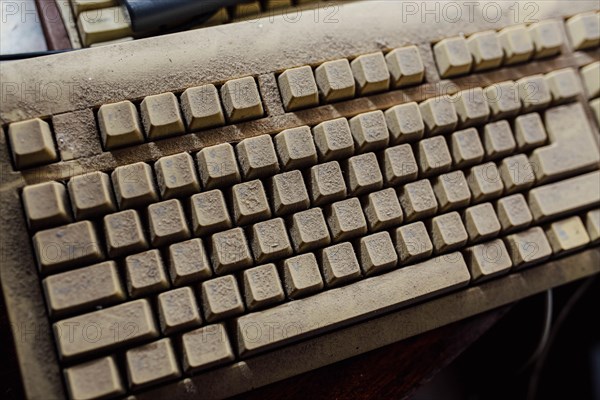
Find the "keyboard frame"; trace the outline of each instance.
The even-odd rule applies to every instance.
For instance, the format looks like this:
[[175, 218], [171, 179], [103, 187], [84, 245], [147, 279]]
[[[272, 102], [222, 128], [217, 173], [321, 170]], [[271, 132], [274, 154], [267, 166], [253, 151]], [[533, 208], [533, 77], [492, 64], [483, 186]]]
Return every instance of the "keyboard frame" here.
[[[293, 25], [280, 17], [236, 23], [1, 65], [2, 101], [0, 120], [4, 133], [7, 123], [88, 109], [96, 110], [101, 104], [125, 100], [141, 100], [144, 96], [166, 92], [180, 93], [188, 87], [220, 82], [250, 75], [257, 77], [266, 115], [262, 119], [181, 136], [21, 171], [14, 171], [5, 134], [0, 135], [1, 254], [0, 277], [25, 393], [28, 398], [65, 398], [65, 391], [31, 242], [21, 204], [20, 191], [26, 185], [65, 178], [95, 170], [105, 171], [138, 161], [152, 162], [161, 157], [225, 142], [233, 142], [267, 133], [274, 134], [286, 129], [341, 117], [347, 117], [412, 101], [421, 101], [444, 92], [449, 93], [569, 67], [579, 68], [600, 57], [600, 49], [573, 53], [567, 41], [560, 56], [448, 80], [440, 80], [430, 45], [443, 37], [501, 28], [514, 24], [509, 8], [513, 3], [499, 3], [506, 15], [497, 23], [482, 20], [451, 22], [442, 20], [434, 29], [420, 21], [420, 15], [407, 16], [407, 23], [401, 23], [401, 4], [390, 1], [370, 1], [345, 4], [336, 12], [337, 23], [323, 23], [327, 13], [323, 7], [317, 24], [313, 12]], [[139, 399], [167, 395], [179, 398], [215, 398], [233, 395], [327, 365], [509, 303], [554, 287], [600, 272], [600, 248], [592, 248], [498, 279], [425, 302], [192, 377], [136, 394]], [[412, 88], [397, 90], [291, 113], [284, 113], [275, 76], [287, 68], [306, 65], [316, 66], [325, 61], [404, 46], [413, 44], [419, 46], [426, 71], [426, 83]], [[566, 16], [562, 1], [541, 1], [536, 19], [561, 18], [597, 9], [595, 1], [572, 1]], [[54, 87], [61, 89], [61, 96], [56, 100], [43, 92]], [[584, 107], [592, 127], [599, 128], [588, 107]], [[74, 144], [84, 149], [90, 144], [83, 142]], [[337, 39], [338, 46], [331, 46], [332, 35]], [[16, 86], [21, 95], [10, 95]]]

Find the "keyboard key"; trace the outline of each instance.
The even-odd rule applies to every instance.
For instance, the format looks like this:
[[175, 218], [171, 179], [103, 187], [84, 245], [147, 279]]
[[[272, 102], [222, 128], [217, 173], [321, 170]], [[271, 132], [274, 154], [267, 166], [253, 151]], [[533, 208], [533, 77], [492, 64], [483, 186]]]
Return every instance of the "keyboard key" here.
[[370, 231], [373, 232], [400, 225], [403, 220], [403, 213], [396, 192], [393, 188], [390, 188], [369, 194], [363, 207], [366, 218]]
[[116, 6], [114, 7], [103, 8], [99, 10], [89, 10], [81, 12], [78, 18], [77, 23], [78, 31], [84, 46], [88, 46], [94, 43], [103, 42], [112, 40], [132, 35], [131, 22], [128, 14], [123, 6]]
[[253, 77], [246, 77], [227, 81], [220, 89], [223, 106], [228, 120], [232, 123], [240, 122], [251, 119], [263, 117], [264, 112], [260, 95], [255, 81]]
[[402, 188], [401, 193], [399, 197], [402, 208], [405, 212], [406, 216], [406, 221], [412, 221], [429, 217], [435, 215], [438, 209], [438, 205], [430, 181], [425, 179], [407, 184]]
[[514, 268], [521, 268], [543, 262], [549, 258], [552, 254], [552, 250], [544, 231], [539, 227], [533, 227], [526, 231], [507, 236], [504, 240], [510, 256], [513, 262]]
[[48, 164], [58, 160], [57, 154], [49, 125], [41, 119], [37, 118], [31, 120], [19, 122], [11, 123], [8, 129], [8, 137], [12, 150], [12, 154], [16, 169], [24, 169], [43, 164]]
[[519, 96], [523, 105], [523, 112], [529, 112], [539, 110], [548, 106], [552, 100], [552, 96], [544, 75], [535, 75], [520, 79], [517, 83], [519, 90]]
[[188, 373], [192, 373], [221, 365], [233, 361], [235, 357], [228, 338], [225, 326], [222, 324], [216, 324], [203, 327], [184, 334], [181, 339], [183, 358], [183, 369]]
[[320, 160], [325, 162], [328, 161], [347, 158], [354, 154], [354, 142], [348, 121], [344, 118], [334, 120], [326, 121], [313, 128], [314, 139]]
[[524, 25], [508, 26], [501, 30], [498, 35], [505, 54], [505, 64], [510, 65], [528, 61], [533, 56], [534, 46], [532, 39], [527, 29]]
[[304, 108], [319, 106], [319, 98], [317, 86], [310, 65], [286, 70], [278, 77], [278, 81], [284, 107], [288, 111], [292, 111]]
[[253, 181], [234, 185], [231, 191], [231, 195], [233, 207], [233, 215], [237, 225], [245, 225], [269, 218], [271, 217], [271, 213], [266, 196], [262, 182], [258, 179]]
[[101, 249], [101, 245], [97, 237], [92, 223], [88, 221], [83, 221], [60, 227], [37, 232], [33, 237], [33, 242], [39, 267], [42, 274], [57, 272], [69, 267], [102, 261], [105, 257]]
[[351, 67], [347, 59], [341, 59], [339, 60], [329, 61], [322, 64], [316, 68], [315, 73], [316, 82], [318, 86], [321, 97], [325, 102], [332, 102], [354, 98], [356, 89]]
[[285, 296], [276, 268], [274, 264], [267, 264], [244, 271], [243, 276], [245, 301], [248, 309], [253, 311], [271, 305], [278, 303], [284, 300]]
[[220, 277], [207, 281], [202, 284], [202, 304], [206, 321], [211, 322], [240, 314], [244, 312], [244, 305], [241, 298], [236, 280], [233, 275], [229, 275]]
[[158, 250], [150, 250], [145, 252], [130, 256], [125, 258], [125, 264], [127, 287], [130, 296], [134, 298], [139, 297], [169, 289], [169, 284], [164, 269], [162, 258]]
[[210, 191], [197, 194], [191, 197], [190, 204], [192, 228], [196, 236], [204, 236], [219, 231], [228, 229], [232, 227], [232, 223], [223, 194], [220, 190], [212, 190]]
[[279, 172], [279, 164], [272, 140], [269, 135], [261, 135], [261, 136], [245, 139], [240, 142], [236, 147], [236, 152], [243, 177], [248, 180], [260, 178], [273, 175]]
[[221, 105], [218, 92], [214, 84], [205, 85], [186, 89], [181, 96], [181, 106], [187, 125], [190, 130], [195, 131], [217, 127], [221, 126], [225, 124], [225, 119]]
[[390, 77], [385, 58], [381, 52], [368, 54], [359, 56], [351, 62], [351, 67], [356, 83], [359, 95], [363, 96], [379, 92], [388, 90], [390, 83]]
[[[328, 291], [305, 299], [286, 303], [270, 309], [244, 316], [235, 321], [239, 354], [244, 357], [303, 338], [331, 330], [346, 321], [351, 320], [355, 321], [373, 317], [426, 297], [430, 297], [468, 284], [470, 280], [468, 269], [460, 253], [435, 258], [414, 266], [399, 269], [386, 274], [385, 277], [362, 280], [351, 285], [345, 290]], [[299, 329], [289, 330], [278, 328], [273, 330], [271, 335], [263, 335], [257, 339], [245, 333], [245, 327], [251, 324], [262, 328], [270, 325], [274, 321], [278, 321], [281, 327], [292, 323]], [[330, 312], [334, 304], [337, 312]]]
[[445, 138], [442, 136], [435, 136], [437, 137], [428, 138], [420, 141], [417, 150], [417, 157], [419, 161], [419, 168], [422, 176], [427, 177], [449, 171], [452, 165], [452, 159]]
[[508, 233], [528, 226], [534, 221], [524, 196], [521, 194], [517, 194], [500, 199], [496, 204], [497, 214], [504, 233]]
[[[159, 334], [154, 321], [150, 304], [147, 299], [140, 299], [104, 309], [77, 316], [57, 322], [53, 326], [56, 341], [60, 358], [65, 361], [70, 360], [97, 352], [110, 350], [119, 347], [154, 338]], [[85, 329], [89, 326], [94, 326], [98, 329]], [[115, 327], [118, 327], [118, 335], [115, 335]]]
[[342, 200], [346, 197], [347, 193], [346, 187], [339, 163], [335, 160], [324, 164], [320, 164], [315, 166], [310, 169], [310, 177], [308, 186], [313, 206], [318, 206], [333, 202], [333, 201]]
[[287, 294], [290, 299], [296, 299], [310, 295], [322, 290], [324, 286], [323, 282], [316, 259], [313, 253], [308, 253], [287, 259], [283, 263], [283, 280], [285, 289]]
[[234, 5], [230, 8], [232, 15], [232, 19], [239, 20], [254, 20], [260, 14], [261, 10], [261, 5], [259, 1], [250, 1], [242, 3], [238, 3]]
[[357, 196], [377, 190], [381, 189], [383, 185], [383, 179], [375, 153], [368, 153], [352, 157], [348, 160], [345, 168], [346, 174], [346, 181], [350, 194]]
[[154, 184], [154, 180], [151, 167], [142, 161], [134, 164], [118, 167], [112, 172], [111, 177], [117, 201], [119, 205], [120, 209], [134, 208], [139, 207], [155, 202], [159, 200]]
[[71, 178], [67, 184], [69, 194], [74, 215], [77, 220], [98, 216], [116, 211], [116, 207], [113, 196], [109, 178], [107, 174], [99, 171], [97, 171]]
[[367, 276], [394, 268], [398, 262], [398, 256], [392, 241], [388, 232], [381, 232], [361, 238], [358, 246], [358, 256], [363, 273]]
[[479, 32], [472, 35], [466, 40], [470, 51], [473, 57], [474, 67], [474, 71], [480, 71], [498, 68], [501, 64], [504, 56], [502, 48], [496, 32], [492, 30], [489, 31]]
[[396, 144], [417, 141], [423, 137], [425, 128], [418, 103], [412, 102], [392, 107], [385, 112], [386, 120], [388, 128], [391, 134], [391, 141]]
[[100, 306], [110, 305], [125, 300], [125, 294], [122, 287], [115, 262], [110, 261], [50, 276], [43, 280], [43, 286], [49, 311], [52, 316], [59, 316]]
[[478, 242], [496, 237], [501, 232], [501, 224], [491, 203], [483, 203], [466, 209], [464, 214], [465, 226], [471, 242]]
[[200, 178], [205, 189], [211, 189], [225, 187], [241, 181], [241, 177], [236, 160], [233, 148], [229, 143], [224, 143], [205, 148], [198, 152], [196, 157], [198, 163]]
[[554, 255], [563, 254], [575, 251], [589, 244], [590, 240], [585, 227], [578, 215], [570, 218], [552, 223], [546, 230], [546, 234], [553, 251]]
[[125, 391], [119, 373], [118, 368], [113, 356], [109, 356], [64, 369], [64, 375], [69, 395], [71, 399], [98, 398], [111, 398], [109, 397], [124, 395]]
[[350, 199], [334, 203], [326, 208], [326, 217], [332, 237], [334, 242], [344, 241], [367, 233], [367, 226], [360, 202], [356, 197]]
[[130, 145], [139, 144], [144, 142], [144, 136], [141, 129], [137, 110], [134, 104], [129, 101], [124, 101], [116, 103], [102, 105], [98, 111], [98, 123], [104, 147], [109, 150]]
[[158, 247], [175, 242], [184, 240], [190, 238], [190, 233], [181, 204], [177, 199], [170, 200], [153, 204], [148, 207], [148, 222], [150, 234], [150, 242], [153, 247]]
[[559, 70], [553, 71], [545, 75], [545, 77], [554, 103], [559, 104], [569, 102], [576, 99], [581, 94], [583, 94], [583, 90], [578, 76], [573, 68], [567, 68]]
[[154, 140], [185, 133], [185, 127], [180, 113], [178, 100], [173, 93], [164, 93], [145, 97], [140, 106], [142, 121], [147, 136], [150, 140]]
[[535, 175], [534, 166], [525, 155], [521, 154], [512, 157], [508, 157], [503, 160], [500, 166], [500, 175], [504, 185], [506, 193], [509, 194], [531, 188], [535, 183]]
[[444, 212], [468, 206], [471, 200], [471, 195], [467, 181], [462, 171], [454, 171], [437, 177], [433, 185], [433, 189], [438, 202], [440, 211]]
[[436, 253], [448, 252], [462, 247], [468, 242], [468, 235], [459, 214], [456, 212], [436, 216], [431, 221], [431, 237]]
[[531, 113], [529, 114], [521, 115], [516, 118], [514, 122], [515, 135], [519, 150], [523, 151], [527, 151], [545, 144], [547, 140], [547, 134], [539, 113]]
[[473, 197], [473, 201], [480, 202], [495, 198], [501, 195], [504, 189], [500, 173], [495, 164], [490, 162], [486, 164], [481, 165], [471, 168], [467, 176], [467, 180], [469, 184]]
[[290, 235], [294, 248], [297, 253], [308, 251], [325, 246], [331, 243], [331, 239], [329, 233], [322, 210], [319, 208], [314, 208], [309, 210], [300, 212], [295, 214], [291, 217], [290, 230], [289, 228]]
[[519, 95], [518, 85], [512, 81], [506, 81], [489, 86], [484, 90], [487, 101], [490, 108], [492, 117], [495, 119], [510, 118], [515, 116], [521, 111], [521, 101]]
[[211, 260], [215, 272], [220, 275], [238, 270], [247, 267], [252, 266], [253, 262], [244, 231], [240, 228], [235, 228], [228, 231], [216, 233], [211, 238], [212, 244], [211, 253], [212, 255]]
[[584, 67], [580, 71], [587, 94], [588, 98], [594, 98], [600, 96], [600, 61], [597, 61]]
[[83, 11], [94, 9], [99, 9], [114, 6], [118, 3], [114, 0], [73, 0], [71, 3], [74, 9], [75, 15], [77, 15]]
[[590, 239], [591, 243], [596, 244], [600, 239], [600, 209], [596, 209], [591, 211], [586, 214], [586, 226]]
[[446, 38], [437, 43], [433, 46], [433, 50], [441, 78], [448, 78], [466, 74], [470, 72], [472, 64], [472, 58], [466, 39], [462, 37], [454, 37], [450, 38]]
[[509, 123], [505, 120], [498, 121], [488, 124], [484, 127], [483, 140], [486, 151], [486, 155], [488, 159], [498, 159], [514, 153], [517, 145]]
[[145, 387], [174, 379], [181, 375], [177, 361], [171, 343], [171, 339], [166, 338], [129, 350], [125, 354], [125, 361], [127, 368], [127, 374], [130, 386], [133, 390]]
[[175, 286], [179, 286], [196, 281], [206, 279], [212, 276], [212, 272], [203, 241], [200, 238], [187, 241], [171, 245], [168, 250], [169, 256], [169, 271], [171, 280]]
[[429, 99], [419, 104], [421, 114], [429, 136], [446, 133], [453, 131], [458, 123], [458, 118], [454, 104], [448, 97], [443, 96]]
[[459, 118], [459, 125], [464, 128], [480, 124], [488, 120], [490, 115], [490, 111], [483, 89], [479, 88], [474, 88], [472, 89], [464, 90], [456, 94], [456, 101], [455, 106], [457, 114]]
[[187, 152], [161, 158], [153, 165], [156, 173], [159, 190], [162, 198], [165, 199], [188, 196], [200, 191], [200, 187], [196, 173], [194, 163], [192, 158]]
[[38, 184], [26, 186], [23, 190], [22, 194], [23, 204], [29, 227], [34, 230], [47, 227], [65, 224], [71, 222], [72, 218], [69, 209], [67, 194], [63, 184], [56, 182], [47, 182]]
[[283, 169], [288, 171], [290, 170], [306, 168], [317, 163], [318, 159], [316, 149], [311, 131], [308, 126], [304, 126], [283, 131], [274, 137], [274, 142], [277, 153]]
[[590, 107], [594, 116], [595, 116], [597, 122], [600, 126], [600, 99], [593, 99], [589, 104]]
[[145, 237], [140, 219], [136, 211], [132, 210], [128, 210], [108, 215], [104, 217], [104, 228], [108, 253], [109, 257], [116, 257], [144, 250], [148, 248], [148, 243]]
[[392, 86], [395, 88], [400, 88], [421, 83], [424, 78], [424, 68], [418, 48], [415, 46], [409, 46], [393, 50], [386, 55], [386, 61], [392, 80]]
[[320, 253], [321, 264], [323, 276], [328, 287], [333, 287], [343, 285], [358, 279], [361, 275], [360, 267], [352, 246], [350, 243], [347, 242], [324, 248]]
[[389, 133], [384, 115], [382, 111], [375, 111], [371, 112], [360, 114], [350, 120], [350, 126], [352, 135], [354, 139], [356, 150], [361, 153], [378, 150], [387, 147], [389, 142]]
[[183, 287], [159, 294], [157, 298], [159, 321], [163, 334], [168, 335], [183, 330], [195, 327], [201, 324], [201, 319], [194, 294], [190, 287]]
[[554, 20], [547, 20], [534, 23], [528, 27], [529, 33], [533, 42], [535, 50], [535, 58], [542, 58], [556, 55], [560, 53], [563, 42], [561, 22]]
[[270, 180], [271, 205], [275, 215], [280, 216], [307, 209], [311, 206], [304, 180], [301, 172], [297, 170], [276, 175]]
[[498, 239], [465, 249], [465, 255], [473, 281], [481, 282], [496, 276], [506, 273], [512, 268], [512, 263], [503, 240]]
[[392, 186], [397, 186], [403, 183], [414, 181], [418, 176], [418, 170], [416, 160], [413, 153], [412, 147], [408, 144], [401, 145], [388, 148], [383, 152], [383, 174], [386, 184]]
[[566, 23], [567, 32], [568, 32], [573, 46], [575, 50], [582, 50], [598, 46], [600, 43], [600, 15], [595, 12], [580, 14], [570, 18]]
[[292, 255], [293, 251], [287, 234], [287, 230], [282, 218], [278, 218], [272, 220], [261, 222], [254, 225], [250, 233], [252, 250], [257, 263], [262, 263], [278, 259]]
[[473, 128], [469, 128], [469, 129], [458, 131], [452, 134], [450, 142], [450, 148], [455, 166], [462, 168], [480, 163], [484, 157], [484, 149], [477, 129]]
[[396, 230], [393, 238], [397, 253], [399, 254], [401, 263], [404, 264], [412, 263], [421, 259], [427, 258], [431, 256], [433, 252], [433, 245], [430, 239], [425, 226], [423, 222], [417, 222], [411, 224], [402, 226]]

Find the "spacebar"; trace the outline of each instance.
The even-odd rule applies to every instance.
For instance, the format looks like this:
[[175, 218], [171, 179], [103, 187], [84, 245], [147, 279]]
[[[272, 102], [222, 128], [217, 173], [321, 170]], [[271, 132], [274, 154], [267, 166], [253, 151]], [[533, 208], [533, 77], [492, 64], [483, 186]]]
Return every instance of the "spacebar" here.
[[386, 274], [366, 279], [344, 287], [323, 292], [305, 299], [290, 302], [273, 308], [243, 316], [236, 320], [237, 343], [240, 356], [244, 357], [324, 332], [398, 308], [469, 284], [470, 275], [462, 255], [458, 252], [433, 258], [422, 263], [396, 270]]

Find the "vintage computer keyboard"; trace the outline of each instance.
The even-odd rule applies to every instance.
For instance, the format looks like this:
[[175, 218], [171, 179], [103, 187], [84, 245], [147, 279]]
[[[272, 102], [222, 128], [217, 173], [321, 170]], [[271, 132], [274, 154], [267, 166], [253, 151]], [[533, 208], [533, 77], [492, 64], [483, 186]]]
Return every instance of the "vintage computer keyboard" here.
[[600, 185], [598, 132], [600, 99], [600, 16], [597, 2], [480, 3], [428, 2], [433, 11], [411, 2], [369, 1], [341, 5], [335, 15], [303, 14], [294, 24], [283, 17], [239, 23], [2, 65], [2, 129], [2, 251], [1, 280], [25, 394], [29, 398], [223, 398], [308, 371], [600, 272]]

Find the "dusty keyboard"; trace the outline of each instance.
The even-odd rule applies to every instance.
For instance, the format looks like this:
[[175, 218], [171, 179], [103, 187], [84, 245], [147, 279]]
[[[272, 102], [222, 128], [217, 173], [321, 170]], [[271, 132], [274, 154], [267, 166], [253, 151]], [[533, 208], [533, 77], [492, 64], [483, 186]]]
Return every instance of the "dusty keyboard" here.
[[[2, 69], [3, 172], [2, 283], [25, 392], [29, 398], [103, 398], [133, 395], [137, 398], [220, 398], [238, 394], [460, 320], [600, 271], [600, 152], [598, 143], [600, 15], [595, 2], [571, 2], [566, 16], [560, 2], [540, 2], [535, 19], [513, 21], [512, 8], [501, 5], [504, 19], [440, 20], [435, 31], [399, 3], [368, 1], [343, 5], [336, 24], [318, 24], [313, 20], [291, 25], [282, 19], [247, 22], [5, 65]], [[206, 52], [190, 54], [191, 43], [206, 43]], [[362, 30], [354, 29], [358, 21], [367, 21]]]

